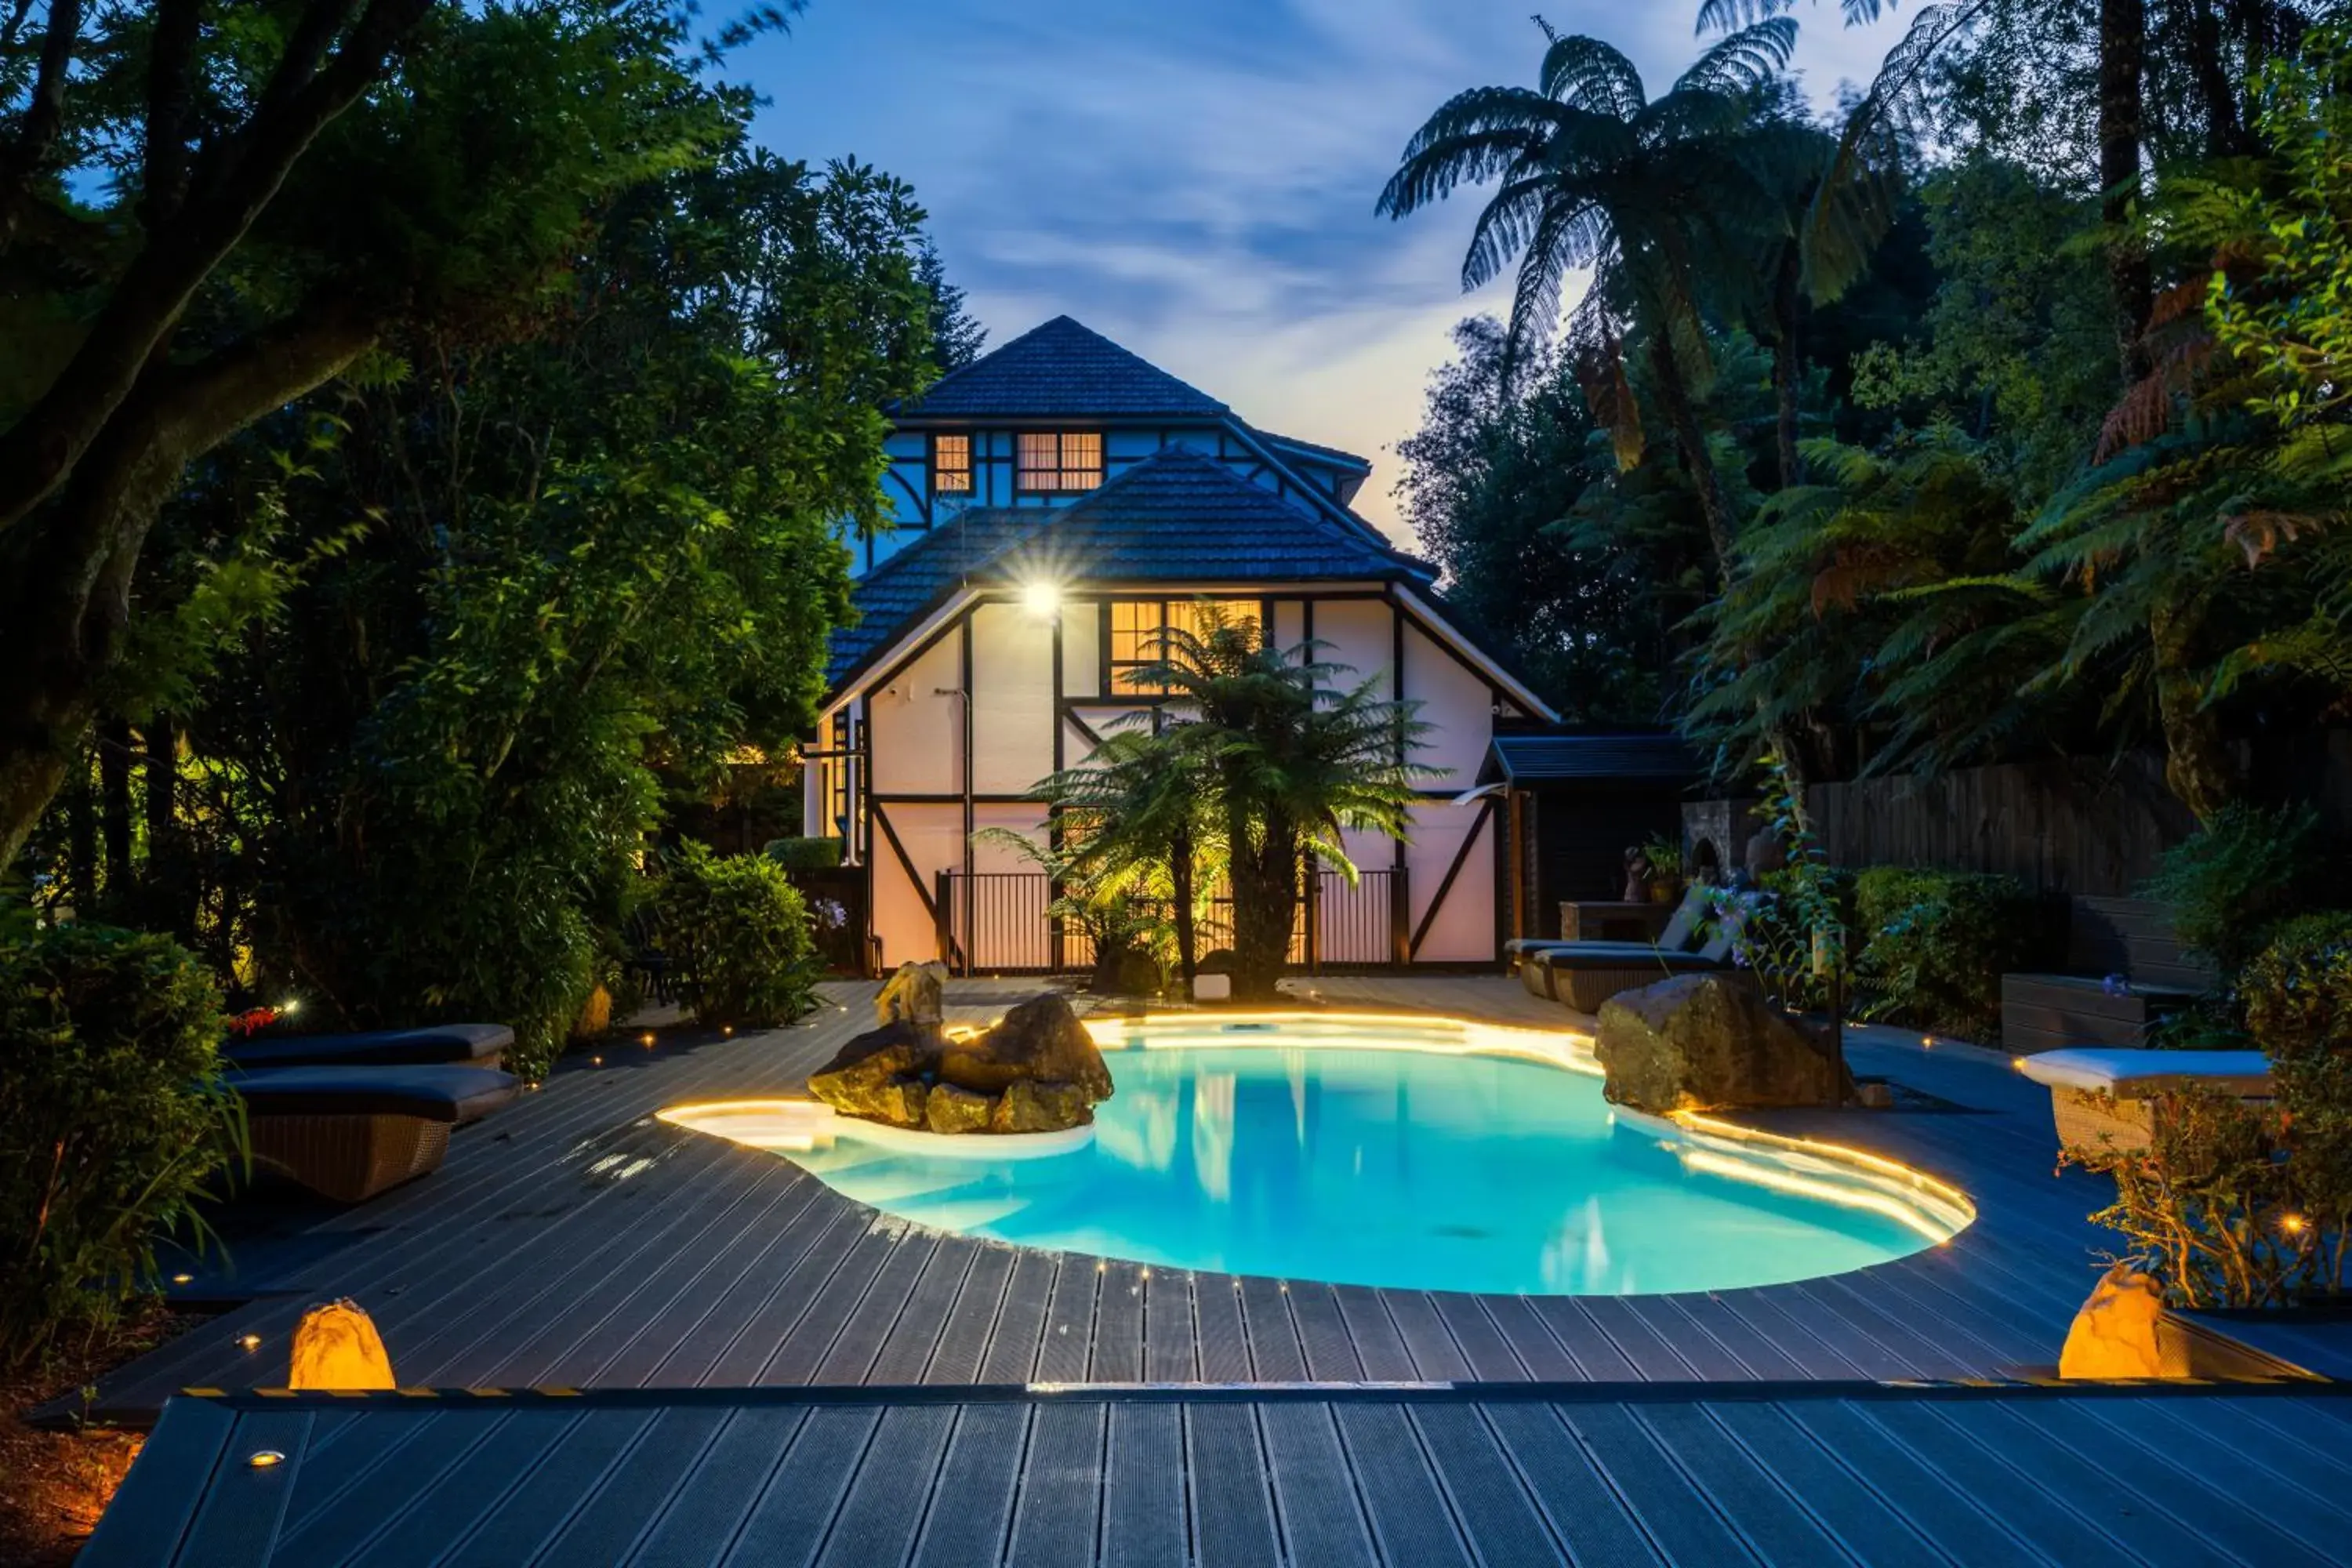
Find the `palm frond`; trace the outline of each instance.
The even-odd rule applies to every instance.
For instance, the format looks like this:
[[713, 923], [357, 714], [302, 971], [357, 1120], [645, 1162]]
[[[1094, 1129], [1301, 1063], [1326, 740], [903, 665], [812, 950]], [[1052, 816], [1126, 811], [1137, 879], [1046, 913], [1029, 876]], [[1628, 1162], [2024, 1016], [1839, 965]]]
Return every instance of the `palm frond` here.
[[1796, 21], [1781, 15], [1757, 21], [1730, 33], [1713, 45], [1675, 81], [1675, 91], [1743, 96], [1767, 84], [1786, 68], [1798, 32]]
[[1648, 100], [1640, 74], [1628, 58], [1606, 41], [1580, 35], [1557, 37], [1547, 50], [1539, 72], [1539, 90], [1549, 99], [1622, 120], [1633, 118]]

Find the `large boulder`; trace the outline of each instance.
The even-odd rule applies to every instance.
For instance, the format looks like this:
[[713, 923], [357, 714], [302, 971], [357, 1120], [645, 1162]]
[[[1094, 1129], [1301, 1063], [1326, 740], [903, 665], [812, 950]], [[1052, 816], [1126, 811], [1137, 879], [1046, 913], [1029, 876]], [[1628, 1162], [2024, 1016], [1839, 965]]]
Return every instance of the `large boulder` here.
[[1610, 1101], [1653, 1113], [1745, 1107], [1832, 1106], [1843, 1103], [1850, 1088], [1825, 1041], [1772, 1009], [1748, 978], [1733, 973], [1680, 975], [1616, 995], [1601, 1009], [1595, 1053], [1606, 1074], [1604, 1095]]
[[846, 1116], [945, 1134], [1036, 1132], [1082, 1126], [1092, 1121], [1091, 1105], [1112, 1093], [1112, 1078], [1092, 1039], [1065, 1000], [1050, 994], [1014, 1006], [994, 1028], [973, 1039], [950, 1040], [936, 1023], [899, 1016], [847, 1042], [808, 1082], [811, 1093]]
[[947, 965], [937, 961], [903, 963], [884, 985], [876, 1001], [877, 1023], [884, 1026], [898, 1021], [936, 1026], [943, 1020], [943, 994], [948, 976]]
[[972, 1040], [951, 1043], [942, 1056], [939, 1075], [946, 1081], [981, 1093], [1000, 1094], [1018, 1081], [1075, 1084], [1090, 1103], [1109, 1098], [1113, 1091], [1112, 1077], [1090, 1035], [1063, 996], [1047, 994], [1017, 1005], [992, 1028]]
[[928, 1080], [944, 1042], [935, 1026], [899, 1020], [859, 1036], [845, 1044], [828, 1064], [809, 1078], [809, 1091], [844, 1114], [901, 1127], [926, 1126]]
[[1011, 1083], [994, 1103], [989, 1126], [992, 1132], [1018, 1133], [1059, 1131], [1089, 1124], [1094, 1120], [1090, 1102], [1085, 1091], [1076, 1084], [1021, 1079]]

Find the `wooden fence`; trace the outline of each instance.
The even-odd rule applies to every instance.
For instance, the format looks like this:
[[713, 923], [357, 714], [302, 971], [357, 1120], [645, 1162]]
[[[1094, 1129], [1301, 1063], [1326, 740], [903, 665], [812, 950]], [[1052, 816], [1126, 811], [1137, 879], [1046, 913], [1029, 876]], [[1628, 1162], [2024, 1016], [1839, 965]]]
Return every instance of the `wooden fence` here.
[[[2129, 898], [2154, 871], [2160, 853], [2189, 834], [2194, 821], [2164, 785], [2162, 753], [2150, 750], [2127, 754], [2117, 762], [2057, 760], [1965, 769], [1937, 777], [1890, 776], [1812, 785], [1807, 802], [1828, 856], [1840, 866], [1902, 865], [2009, 874], [2037, 892]], [[2336, 835], [2352, 839], [2352, 731], [2314, 732], [2240, 758], [2256, 799], [2314, 802]], [[1687, 802], [1682, 809], [1686, 852], [1707, 843], [1726, 867], [1737, 868], [1757, 824], [1747, 813], [1752, 799]]]

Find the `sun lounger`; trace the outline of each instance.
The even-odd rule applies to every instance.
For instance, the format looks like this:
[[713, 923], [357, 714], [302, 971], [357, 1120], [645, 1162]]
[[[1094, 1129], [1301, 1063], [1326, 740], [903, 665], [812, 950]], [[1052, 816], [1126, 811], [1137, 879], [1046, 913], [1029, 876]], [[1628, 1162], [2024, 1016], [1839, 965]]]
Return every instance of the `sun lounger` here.
[[407, 1029], [323, 1035], [273, 1037], [232, 1041], [223, 1047], [221, 1057], [235, 1067], [253, 1068], [303, 1066], [457, 1065], [497, 1069], [514, 1040], [513, 1030], [502, 1025], [456, 1024]]
[[2121, 1047], [2058, 1049], [2020, 1058], [2019, 1071], [2052, 1089], [2053, 1118], [2061, 1144], [2129, 1152], [2147, 1147], [2154, 1131], [2155, 1096], [2171, 1089], [2198, 1088], [2215, 1089], [2250, 1100], [2268, 1100], [2272, 1096], [2269, 1062], [2260, 1051], [2174, 1051]]
[[1702, 930], [1707, 909], [1708, 890], [1695, 888], [1685, 899], [1657, 944], [1591, 942], [1529, 944], [1517, 955], [1523, 984], [1530, 993], [1591, 1014], [1615, 994], [1680, 973], [1716, 972], [1730, 967], [1736, 926], [1736, 912], [1717, 921], [1703, 944], [1692, 950], [1682, 944]]
[[1540, 938], [1516, 938], [1504, 942], [1507, 963], [1519, 973], [1530, 990], [1544, 995], [1528, 972], [1528, 962], [1540, 953], [1563, 951], [1589, 955], [1615, 951], [1637, 950], [1643, 953], [1687, 951], [1708, 912], [1709, 889], [1695, 885], [1685, 895], [1654, 943]]
[[519, 1083], [510, 1074], [473, 1066], [311, 1066], [230, 1070], [224, 1080], [244, 1100], [255, 1163], [339, 1202], [358, 1203], [439, 1166], [446, 1153], [450, 1128], [485, 1116], [514, 1099]]

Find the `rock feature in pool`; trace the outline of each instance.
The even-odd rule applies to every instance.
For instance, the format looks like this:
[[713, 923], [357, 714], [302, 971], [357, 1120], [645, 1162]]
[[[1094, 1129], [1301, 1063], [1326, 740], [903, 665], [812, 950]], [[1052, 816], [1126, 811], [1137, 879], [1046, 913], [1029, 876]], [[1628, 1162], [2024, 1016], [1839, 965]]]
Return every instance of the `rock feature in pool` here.
[[1049, 994], [1021, 1003], [987, 1032], [973, 1038], [950, 1038], [937, 1023], [900, 1017], [850, 1041], [809, 1082], [810, 1092], [843, 1114], [887, 1125], [947, 1134], [1045, 1132], [1083, 1126], [1093, 1121], [1093, 1106], [1114, 1093], [1112, 1079], [1092, 1038], [1064, 998]]
[[1809, 1030], [1774, 1011], [1747, 975], [1693, 974], [1675, 977], [1614, 996], [1601, 1008], [1594, 1054], [1605, 1071], [1605, 1099], [1654, 1114], [1723, 1109], [1839, 1105], [1853, 1091], [1827, 1046]]

